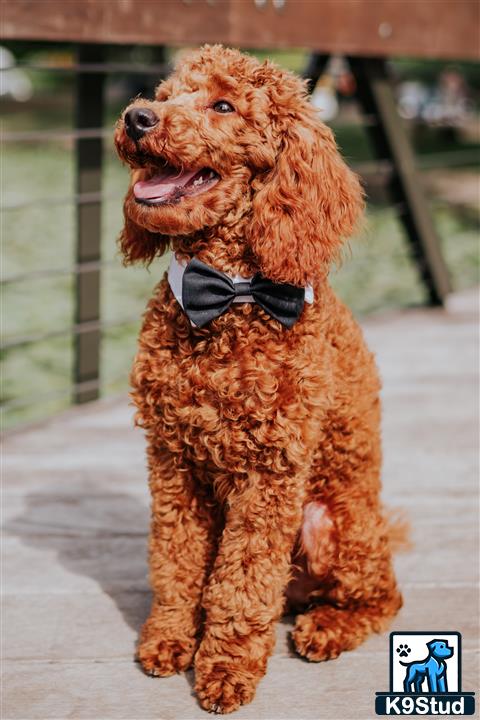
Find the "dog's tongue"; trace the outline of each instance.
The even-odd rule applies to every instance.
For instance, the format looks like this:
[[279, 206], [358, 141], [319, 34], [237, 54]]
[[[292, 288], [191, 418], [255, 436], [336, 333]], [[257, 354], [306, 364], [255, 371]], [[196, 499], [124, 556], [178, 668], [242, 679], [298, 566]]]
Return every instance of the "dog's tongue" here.
[[172, 193], [176, 188], [185, 186], [193, 177], [198, 171], [195, 170], [191, 171], [180, 172], [176, 170], [171, 170], [157, 174], [149, 180], [136, 182], [133, 188], [134, 196], [139, 199], [150, 199], [166, 197]]

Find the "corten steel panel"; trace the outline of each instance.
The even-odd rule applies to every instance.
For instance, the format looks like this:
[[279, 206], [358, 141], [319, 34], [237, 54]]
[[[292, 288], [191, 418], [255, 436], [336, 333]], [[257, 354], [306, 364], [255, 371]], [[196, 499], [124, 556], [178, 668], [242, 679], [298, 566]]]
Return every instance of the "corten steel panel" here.
[[303, 47], [328, 52], [373, 56], [405, 55], [423, 57], [475, 59], [479, 57], [479, 3], [474, 0], [274, 0], [242, 0], [72, 0], [60, 2], [56, 0], [11, 0], [2, 3], [2, 30], [4, 38], [60, 40], [111, 43], [137, 43], [182, 45], [218, 42], [233, 45], [270, 48]]

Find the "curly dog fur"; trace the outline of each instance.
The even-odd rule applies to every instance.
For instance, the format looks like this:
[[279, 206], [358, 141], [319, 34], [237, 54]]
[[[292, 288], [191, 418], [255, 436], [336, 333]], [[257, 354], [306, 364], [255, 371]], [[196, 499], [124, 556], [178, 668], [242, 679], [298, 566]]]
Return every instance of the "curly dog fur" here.
[[[317, 119], [302, 80], [269, 62], [262, 63], [229, 48], [207, 46], [183, 59], [173, 74], [157, 88], [154, 100], [137, 99], [128, 107], [152, 110], [160, 121], [137, 141], [127, 136], [123, 114], [114, 136], [120, 157], [131, 167], [131, 184], [124, 203], [125, 225], [119, 242], [127, 263], [149, 262], [171, 247], [180, 259], [196, 258], [222, 271], [247, 277], [259, 271], [274, 281], [314, 287], [315, 303], [305, 306], [299, 321], [289, 331], [255, 304], [241, 302], [200, 330], [190, 323], [164, 277], [148, 305], [131, 378], [138, 423], [147, 431], [152, 517], [149, 547], [153, 605], [138, 644], [138, 658], [147, 674], [167, 676], [195, 665], [196, 693], [204, 709], [227, 713], [252, 699], [273, 648], [275, 623], [285, 608], [298, 613], [291, 639], [300, 656], [319, 662], [356, 647], [371, 633], [383, 630], [402, 604], [391, 564], [391, 532], [379, 498], [381, 467], [379, 381], [374, 360], [352, 315], [335, 296], [328, 283], [328, 271], [363, 211], [363, 198], [358, 179], [343, 163], [330, 130]], [[133, 184], [151, 178], [162, 163], [179, 169], [213, 168], [222, 178], [206, 192], [151, 207], [135, 201]], [[232, 104], [234, 112], [216, 113], [214, 106], [221, 99]]]

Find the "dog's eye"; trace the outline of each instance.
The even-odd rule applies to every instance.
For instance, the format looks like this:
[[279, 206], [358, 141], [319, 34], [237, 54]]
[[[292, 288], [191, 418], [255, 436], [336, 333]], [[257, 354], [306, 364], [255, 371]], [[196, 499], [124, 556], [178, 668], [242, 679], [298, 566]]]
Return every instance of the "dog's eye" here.
[[234, 112], [234, 107], [228, 102], [224, 100], [218, 100], [213, 106], [213, 110], [218, 113], [224, 114], [227, 113]]

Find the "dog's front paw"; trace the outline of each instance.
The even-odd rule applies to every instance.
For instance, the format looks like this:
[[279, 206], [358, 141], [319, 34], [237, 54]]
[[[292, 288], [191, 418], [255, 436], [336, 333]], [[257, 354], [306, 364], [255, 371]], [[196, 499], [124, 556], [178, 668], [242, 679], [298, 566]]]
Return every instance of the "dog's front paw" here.
[[186, 670], [193, 664], [193, 660], [197, 647], [196, 630], [192, 613], [184, 611], [181, 613], [162, 606], [154, 606], [150, 616], [143, 626], [137, 648], [136, 658], [148, 675], [166, 677]]
[[218, 665], [214, 665], [205, 673], [199, 672], [196, 667], [196, 678], [195, 689], [201, 706], [210, 712], [225, 714], [237, 710], [241, 705], [249, 703], [254, 697], [257, 680], [255, 676], [238, 668], [229, 668], [219, 663]]
[[141, 665], [145, 673], [152, 676], [165, 677], [187, 670], [192, 664], [196, 646], [195, 639], [188, 638], [180, 640], [158, 639], [149, 639], [139, 643], [137, 650], [136, 658]]

